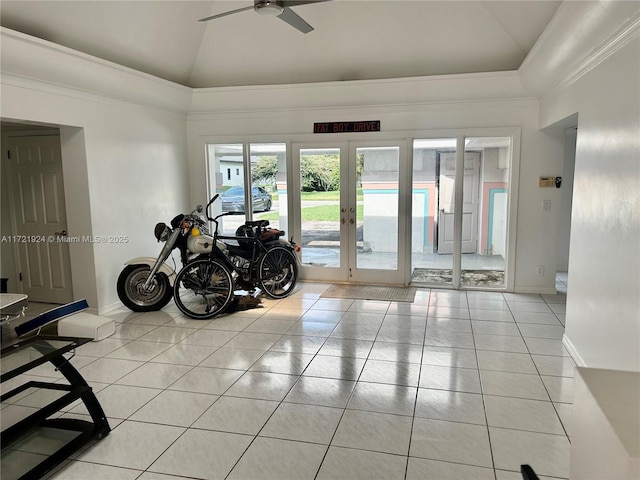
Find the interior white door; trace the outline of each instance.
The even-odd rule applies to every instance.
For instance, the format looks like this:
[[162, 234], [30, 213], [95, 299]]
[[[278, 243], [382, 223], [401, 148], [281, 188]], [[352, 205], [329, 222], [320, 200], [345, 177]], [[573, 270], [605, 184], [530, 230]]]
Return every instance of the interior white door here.
[[69, 248], [66, 216], [60, 139], [58, 135], [32, 136], [9, 137], [9, 176], [14, 218], [14, 233], [11, 237], [14, 241], [21, 280], [22, 292], [28, 295], [30, 301], [54, 303], [67, 303], [73, 300]]
[[[480, 181], [480, 152], [466, 152], [464, 159], [463, 194], [464, 202], [462, 206], [462, 253], [476, 253], [478, 240], [479, 187]], [[439, 200], [438, 231], [438, 254], [453, 254], [454, 222], [455, 170], [456, 156], [455, 152], [441, 152], [440, 157]]]

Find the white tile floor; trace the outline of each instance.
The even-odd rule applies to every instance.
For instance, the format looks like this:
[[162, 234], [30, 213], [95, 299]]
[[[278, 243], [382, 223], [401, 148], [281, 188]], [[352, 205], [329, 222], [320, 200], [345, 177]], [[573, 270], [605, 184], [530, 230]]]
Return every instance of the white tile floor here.
[[[160, 313], [136, 314], [123, 309], [111, 315], [119, 323], [114, 337], [80, 347], [72, 361], [94, 388], [113, 429], [110, 435], [78, 454], [50, 477], [56, 480], [81, 479], [302, 479], [520, 479], [519, 465], [530, 463], [541, 478], [568, 478], [573, 362], [562, 345], [565, 295], [547, 296], [420, 289], [413, 303], [403, 303], [319, 298], [328, 284], [300, 284], [293, 296], [281, 301], [265, 300], [263, 308], [238, 312], [209, 321], [194, 321], [181, 316], [172, 304]], [[2, 424], [42, 403], [36, 392], [2, 408]], [[31, 375], [60, 378], [52, 368], [41, 367]], [[63, 415], [87, 415], [83, 405], [75, 403]]]

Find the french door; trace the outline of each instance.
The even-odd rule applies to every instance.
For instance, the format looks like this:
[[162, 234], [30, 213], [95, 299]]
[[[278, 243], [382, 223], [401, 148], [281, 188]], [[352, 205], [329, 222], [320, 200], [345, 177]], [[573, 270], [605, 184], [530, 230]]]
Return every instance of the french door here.
[[468, 136], [460, 134], [449, 138], [415, 139], [413, 145], [412, 196], [412, 217], [411, 283], [450, 288], [512, 288], [506, 275], [513, 270], [513, 257], [508, 253], [513, 251], [514, 236], [509, 234], [509, 228], [515, 221], [515, 207], [509, 193], [517, 171], [513, 169], [513, 143], [517, 136]]
[[407, 188], [403, 179], [407, 178], [407, 146], [405, 141], [345, 141], [329, 143], [293, 143], [291, 188], [300, 194], [293, 196], [292, 221], [294, 236], [302, 244], [301, 263], [301, 277], [315, 280], [360, 283], [404, 284], [406, 280], [405, 258], [406, 252], [405, 242], [406, 218], [400, 213], [406, 210]]

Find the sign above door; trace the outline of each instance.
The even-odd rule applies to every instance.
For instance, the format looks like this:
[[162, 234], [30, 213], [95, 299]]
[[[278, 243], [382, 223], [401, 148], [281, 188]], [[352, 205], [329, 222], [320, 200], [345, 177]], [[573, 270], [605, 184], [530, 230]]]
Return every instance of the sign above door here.
[[381, 130], [381, 124], [380, 120], [371, 120], [369, 121], [358, 121], [336, 122], [328, 122], [314, 123], [314, 128], [313, 133], [338, 133], [361, 132], [377, 132]]

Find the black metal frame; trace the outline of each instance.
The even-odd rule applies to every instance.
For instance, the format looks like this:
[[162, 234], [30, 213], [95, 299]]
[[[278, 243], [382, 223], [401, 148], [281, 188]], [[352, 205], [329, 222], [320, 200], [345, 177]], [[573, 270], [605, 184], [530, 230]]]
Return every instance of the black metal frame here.
[[[2, 402], [30, 388], [36, 388], [61, 391], [66, 393], [30, 415], [2, 431], [0, 438], [3, 452], [10, 449], [13, 444], [40, 429], [47, 428], [75, 431], [79, 434], [20, 477], [19, 480], [33, 479], [42, 477], [88, 442], [95, 438], [100, 439], [108, 435], [111, 430], [104, 412], [91, 388], [73, 365], [62, 355], [92, 340], [70, 337], [62, 337], [41, 335], [24, 340], [1, 350], [1, 357], [7, 357], [31, 346], [38, 349], [37, 342], [50, 340], [59, 341], [68, 341], [69, 344], [50, 352], [47, 348], [42, 356], [1, 375], [0, 381], [4, 382], [47, 362], [52, 363], [68, 381], [69, 385], [36, 381], [29, 381], [0, 396]], [[48, 417], [78, 399], [82, 399], [93, 421], [63, 418], [52, 419]]]
[[521, 472], [523, 480], [539, 480], [539, 478], [536, 474], [534, 470], [527, 464], [523, 464], [522, 466], [521, 464]]
[[[259, 281], [265, 279], [260, 277], [260, 273], [258, 270], [262, 257], [268, 255], [271, 246], [282, 246], [285, 248], [290, 248], [294, 261], [298, 261], [293, 247], [277, 242], [277, 239], [271, 240], [261, 240], [259, 236], [261, 232], [261, 228], [266, 227], [263, 221], [248, 221], [244, 224], [252, 229], [254, 236], [239, 236], [223, 235], [219, 234], [219, 224], [217, 219], [233, 212], [226, 212], [216, 217], [208, 220], [215, 222], [212, 251], [209, 257], [218, 261], [228, 268], [230, 273], [235, 272], [239, 275], [241, 281], [239, 286], [250, 290], [254, 288]], [[226, 255], [221, 251], [216, 242], [217, 241], [232, 240], [238, 242], [238, 246], [230, 245], [225, 243], [231, 255], [242, 258], [248, 262], [249, 266], [245, 268], [234, 265]], [[251, 243], [249, 247], [243, 247], [241, 242]], [[284, 231], [278, 237], [284, 235]]]

